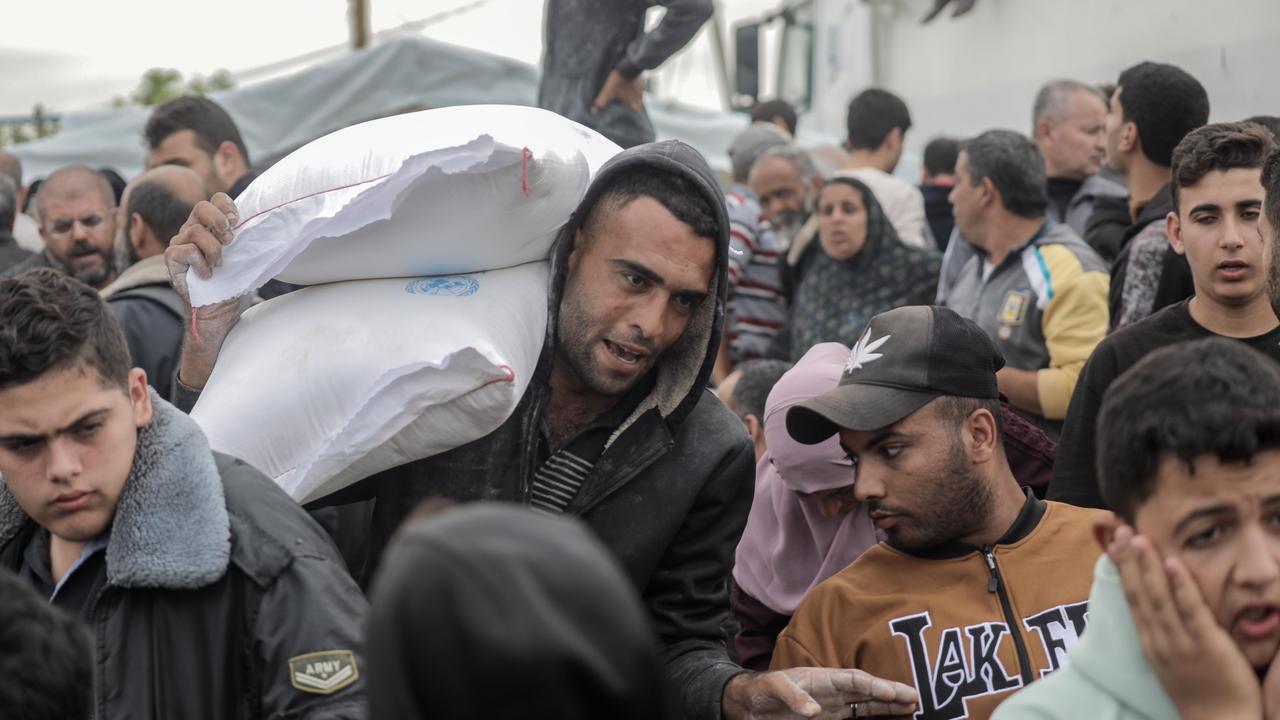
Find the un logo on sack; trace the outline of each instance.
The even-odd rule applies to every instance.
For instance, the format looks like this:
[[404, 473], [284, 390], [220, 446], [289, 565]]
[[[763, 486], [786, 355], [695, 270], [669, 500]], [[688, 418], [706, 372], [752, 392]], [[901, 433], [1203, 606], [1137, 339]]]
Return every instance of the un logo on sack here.
[[405, 286], [405, 293], [433, 296], [444, 296], [467, 297], [473, 295], [479, 290], [480, 284], [474, 277], [467, 275], [460, 276], [432, 277], [419, 278], [411, 281]]

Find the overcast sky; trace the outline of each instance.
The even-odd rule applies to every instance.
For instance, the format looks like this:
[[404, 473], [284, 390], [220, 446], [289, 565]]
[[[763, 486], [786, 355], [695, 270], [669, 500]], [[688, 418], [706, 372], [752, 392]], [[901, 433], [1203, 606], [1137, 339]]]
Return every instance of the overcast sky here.
[[[238, 73], [348, 41], [347, 0], [219, 0], [215, 3], [186, 0], [126, 0], [122, 2], [87, 2], [83, 0], [50, 0], [5, 4], [6, 39], [0, 50], [0, 116], [25, 115], [39, 102], [55, 113], [105, 106], [116, 96], [128, 96], [147, 68], [174, 67], [188, 77], [222, 68]], [[543, 0], [372, 0], [371, 22], [374, 32], [481, 2], [478, 7], [462, 10], [421, 31], [427, 36], [536, 63], [540, 59]], [[714, 106], [717, 96], [706, 38], [701, 38], [688, 54], [672, 61], [665, 74], [667, 93], [698, 104]], [[777, 6], [782, 0], [719, 0], [727, 24]]]

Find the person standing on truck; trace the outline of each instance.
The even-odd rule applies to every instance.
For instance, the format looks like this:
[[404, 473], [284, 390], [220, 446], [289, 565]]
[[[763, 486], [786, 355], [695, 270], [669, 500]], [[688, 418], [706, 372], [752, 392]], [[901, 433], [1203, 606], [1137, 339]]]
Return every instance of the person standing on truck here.
[[[712, 0], [549, 0], [546, 8], [542, 73], [537, 105], [592, 128], [624, 148], [655, 141], [655, 132], [643, 106], [644, 83], [643, 72], [655, 69], [690, 41], [714, 11]], [[653, 30], [644, 32], [646, 13], [653, 6], [665, 7], [667, 13]]]

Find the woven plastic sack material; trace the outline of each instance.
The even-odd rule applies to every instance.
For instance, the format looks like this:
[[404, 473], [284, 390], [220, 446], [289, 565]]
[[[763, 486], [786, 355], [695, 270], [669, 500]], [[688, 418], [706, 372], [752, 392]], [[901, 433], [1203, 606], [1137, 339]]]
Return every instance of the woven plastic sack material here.
[[303, 285], [349, 280], [453, 274], [503, 268], [548, 258], [556, 235], [581, 200], [595, 171], [621, 149], [595, 132], [551, 112], [535, 108], [491, 105], [441, 108], [374, 120], [331, 133], [294, 151], [256, 178], [236, 201], [240, 217], [233, 243], [224, 250], [223, 263], [209, 281], [187, 273], [193, 305], [203, 306], [252, 292], [273, 277]]
[[380, 471], [457, 447], [492, 432], [510, 416], [530, 381], [544, 341], [547, 322], [548, 264], [541, 262], [496, 271], [448, 277], [352, 281], [309, 287], [249, 309], [226, 340], [212, 375], [192, 413], [216, 450], [241, 458], [268, 474], [299, 503], [315, 500]]

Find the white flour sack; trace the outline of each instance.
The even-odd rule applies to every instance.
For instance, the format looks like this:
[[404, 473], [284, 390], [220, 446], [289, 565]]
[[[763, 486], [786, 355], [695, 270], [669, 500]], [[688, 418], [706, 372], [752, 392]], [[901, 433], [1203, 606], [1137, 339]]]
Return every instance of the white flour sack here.
[[557, 232], [580, 202], [595, 171], [621, 149], [595, 132], [548, 111], [528, 107], [488, 105], [441, 108], [378, 119], [333, 132], [294, 151], [257, 177], [236, 201], [239, 218], [233, 242], [224, 250], [223, 264], [209, 281], [189, 271], [188, 281], [194, 306], [203, 306], [252, 292], [274, 277], [296, 284], [308, 285], [347, 280], [457, 274], [508, 267], [547, 258]]
[[298, 502], [312, 501], [380, 471], [454, 448], [490, 433], [511, 415], [534, 371], [545, 336], [547, 320], [548, 263], [538, 262], [500, 270], [447, 277], [347, 281], [311, 287], [274, 299], [249, 310], [227, 338], [210, 379], [191, 415], [205, 431], [214, 449], [241, 458], [269, 475]]

